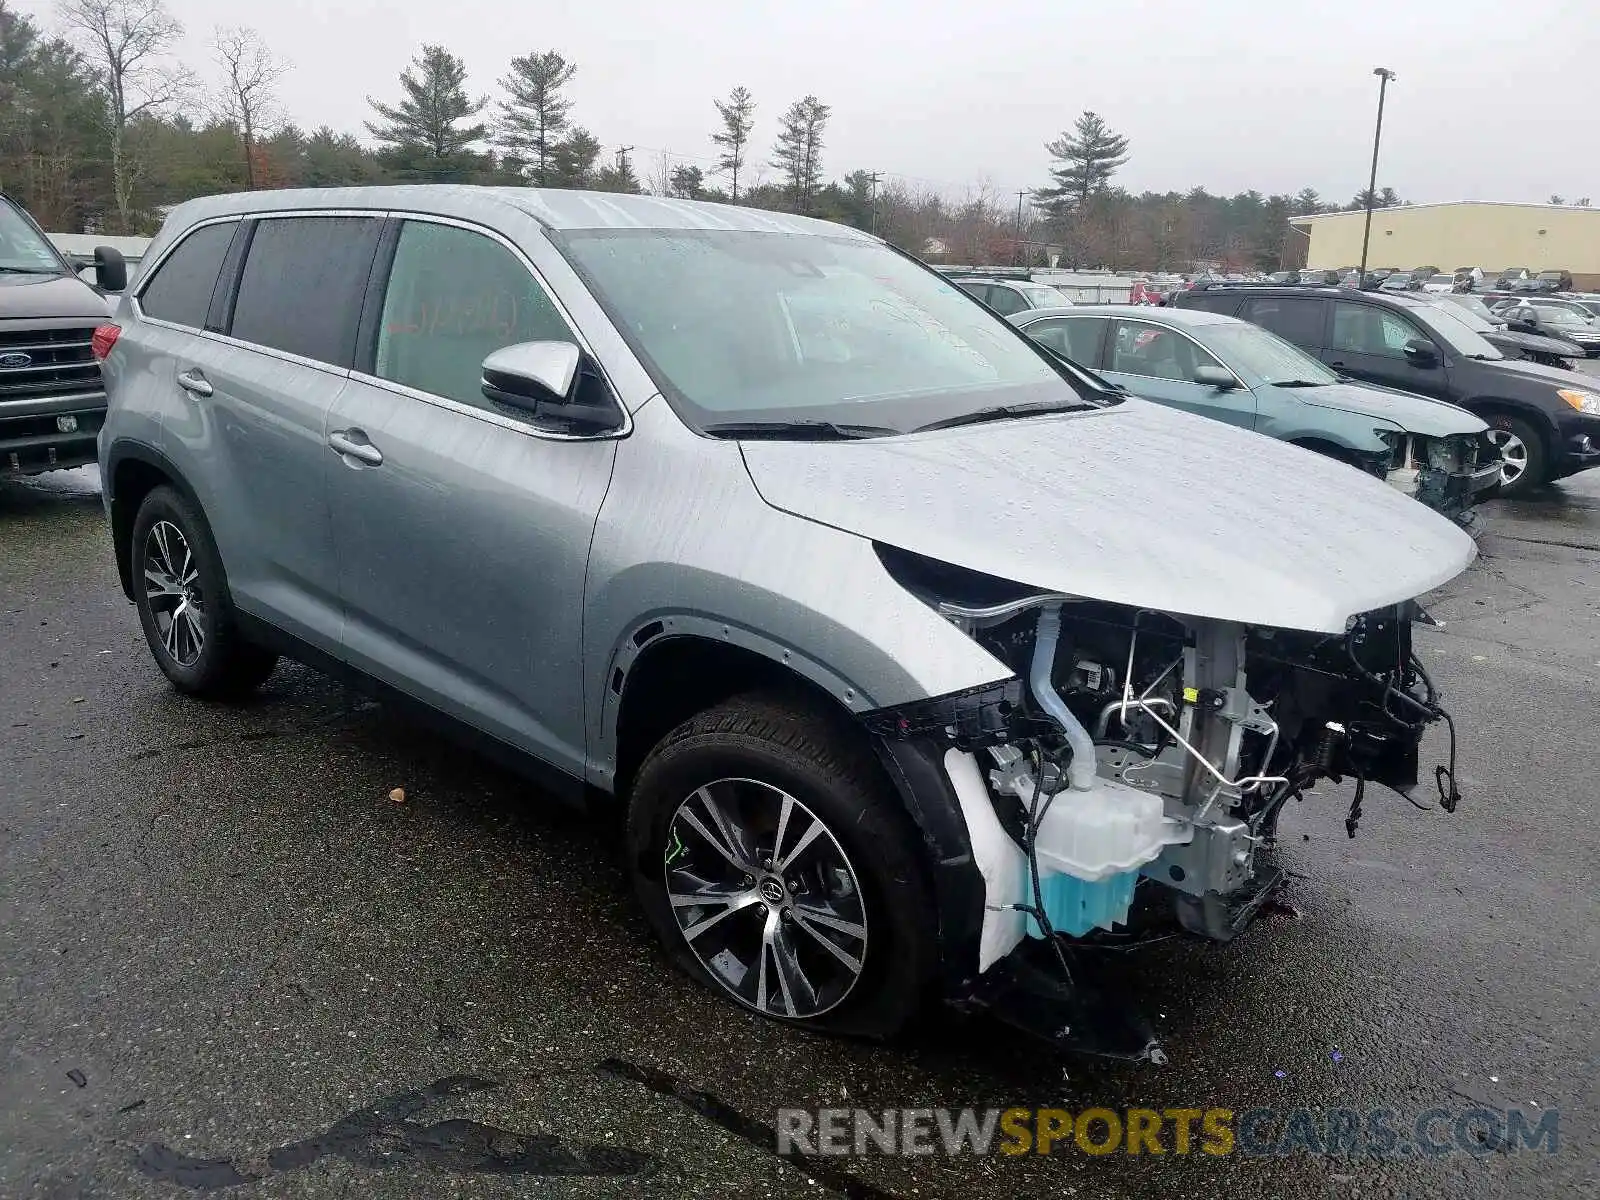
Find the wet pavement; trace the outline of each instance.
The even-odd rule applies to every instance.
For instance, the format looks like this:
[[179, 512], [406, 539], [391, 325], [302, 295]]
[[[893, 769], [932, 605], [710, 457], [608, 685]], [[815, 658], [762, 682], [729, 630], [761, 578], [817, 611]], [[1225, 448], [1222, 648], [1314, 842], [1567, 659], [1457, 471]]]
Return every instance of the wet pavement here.
[[[257, 701], [233, 709], [179, 699], [154, 668], [115, 576], [92, 468], [0, 488], [0, 1197], [282, 1197], [719, 1196], [1571, 1196], [1600, 1194], [1596, 1147], [1600, 825], [1593, 716], [1600, 694], [1600, 472], [1492, 511], [1479, 563], [1429, 603], [1444, 628], [1421, 632], [1418, 644], [1462, 731], [1459, 813], [1417, 812], [1391, 793], [1369, 793], [1358, 839], [1345, 838], [1348, 789], [1322, 789], [1285, 813], [1281, 858], [1292, 876], [1282, 904], [1226, 948], [1175, 938], [1104, 958], [1101, 969], [1154, 1017], [1171, 1059], [1163, 1068], [1053, 1055], [988, 1022], [942, 1019], [889, 1048], [805, 1037], [726, 1006], [668, 969], [626, 894], [610, 823], [553, 809], [524, 784], [298, 666], [281, 665]], [[1068, 1145], [1053, 1155], [832, 1159], [806, 1172], [762, 1146], [781, 1106], [1275, 1107], [1393, 1108], [1401, 1125], [1428, 1109], [1560, 1110], [1555, 1153], [1477, 1147], [1437, 1157], [1087, 1155]]]

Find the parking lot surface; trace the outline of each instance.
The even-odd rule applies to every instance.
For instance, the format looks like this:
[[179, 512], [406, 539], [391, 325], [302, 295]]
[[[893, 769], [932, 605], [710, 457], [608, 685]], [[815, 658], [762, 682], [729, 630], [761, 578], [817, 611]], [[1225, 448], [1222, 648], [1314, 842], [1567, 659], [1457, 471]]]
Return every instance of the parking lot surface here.
[[[1596, 1147], [1600, 814], [1594, 760], [1600, 680], [1600, 479], [1590, 474], [1522, 503], [1493, 502], [1478, 563], [1428, 603], [1441, 628], [1419, 631], [1419, 647], [1460, 728], [1462, 807], [1453, 817], [1375, 790], [1355, 841], [1344, 834], [1349, 789], [1325, 787], [1286, 811], [1280, 855], [1292, 877], [1282, 903], [1226, 948], [1172, 937], [1096, 966], [1153, 1016], [1171, 1059], [1163, 1068], [1054, 1055], [989, 1021], [939, 1018], [900, 1045], [874, 1046], [805, 1037], [723, 1004], [668, 968], [626, 893], [611, 822], [554, 809], [526, 785], [301, 667], [283, 663], [255, 702], [228, 709], [179, 698], [154, 668], [115, 575], [93, 469], [0, 484], [0, 1193], [1, 1197], [416, 1196], [1572, 1196], [1600, 1194]], [[1555, 1152], [1486, 1148], [1434, 1157], [1086, 1155], [1068, 1145], [1053, 1155], [832, 1159], [814, 1171], [776, 1157], [761, 1143], [780, 1106], [1296, 1107], [1560, 1110]]]

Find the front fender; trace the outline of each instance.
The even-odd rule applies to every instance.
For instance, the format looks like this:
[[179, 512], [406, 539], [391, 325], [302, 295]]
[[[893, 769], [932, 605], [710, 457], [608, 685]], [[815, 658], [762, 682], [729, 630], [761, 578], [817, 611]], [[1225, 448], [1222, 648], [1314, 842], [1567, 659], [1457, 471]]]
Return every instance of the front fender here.
[[1280, 411], [1270, 414], [1263, 405], [1256, 431], [1281, 440], [1296, 443], [1316, 441], [1361, 455], [1389, 453], [1389, 448], [1377, 434], [1378, 428], [1404, 432], [1398, 424], [1369, 415], [1311, 406], [1296, 402], [1281, 407]]
[[583, 650], [589, 779], [606, 787], [615, 771], [618, 703], [610, 685], [617, 671], [652, 639], [639, 636], [655, 622], [674, 622], [672, 632], [730, 642], [791, 669], [831, 695], [847, 710], [859, 712], [940, 696], [1010, 677], [1010, 669], [890, 578], [869, 540], [771, 507], [755, 491], [735, 442], [698, 437], [683, 427], [664, 402], [654, 401], [638, 410], [634, 435], [618, 445], [617, 467], [596, 525], [585, 592]]

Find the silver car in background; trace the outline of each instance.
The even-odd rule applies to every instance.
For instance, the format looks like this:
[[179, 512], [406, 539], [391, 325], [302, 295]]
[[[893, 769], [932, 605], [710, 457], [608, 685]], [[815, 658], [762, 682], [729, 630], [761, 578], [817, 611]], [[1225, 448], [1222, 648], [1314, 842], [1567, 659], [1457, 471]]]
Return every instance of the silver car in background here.
[[1460, 573], [1475, 552], [1466, 534], [1391, 488], [1305, 450], [1128, 397], [1046, 352], [954, 284], [861, 232], [794, 216], [653, 198], [524, 189], [400, 188], [254, 193], [187, 202], [171, 215], [100, 345], [110, 404], [99, 448], [117, 565], [159, 667], [181, 691], [211, 698], [251, 691], [286, 653], [402, 704], [549, 781], [555, 794], [615, 807], [625, 819], [628, 868], [645, 911], [674, 961], [714, 990], [764, 1015], [830, 1031], [888, 1035], [932, 996], [994, 1009], [1062, 1042], [1136, 1056], [1157, 1051], [1125, 1005], [1090, 1005], [1092, 981], [1056, 969], [1061, 942], [1121, 925], [1142, 879], [1193, 933], [1224, 941], [1245, 924], [1279, 876], [1263, 857], [1283, 804], [1326, 776], [1413, 789], [1422, 729], [1446, 714], [1409, 644], [1415, 597]]

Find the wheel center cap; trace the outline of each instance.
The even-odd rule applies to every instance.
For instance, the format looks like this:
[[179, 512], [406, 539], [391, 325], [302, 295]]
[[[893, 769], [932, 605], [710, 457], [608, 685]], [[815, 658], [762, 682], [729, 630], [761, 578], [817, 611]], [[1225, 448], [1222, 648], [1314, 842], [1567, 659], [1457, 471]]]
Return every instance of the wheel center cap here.
[[761, 882], [759, 890], [764, 900], [773, 905], [781, 904], [786, 899], [786, 890], [781, 882], [774, 878], [767, 878]]

